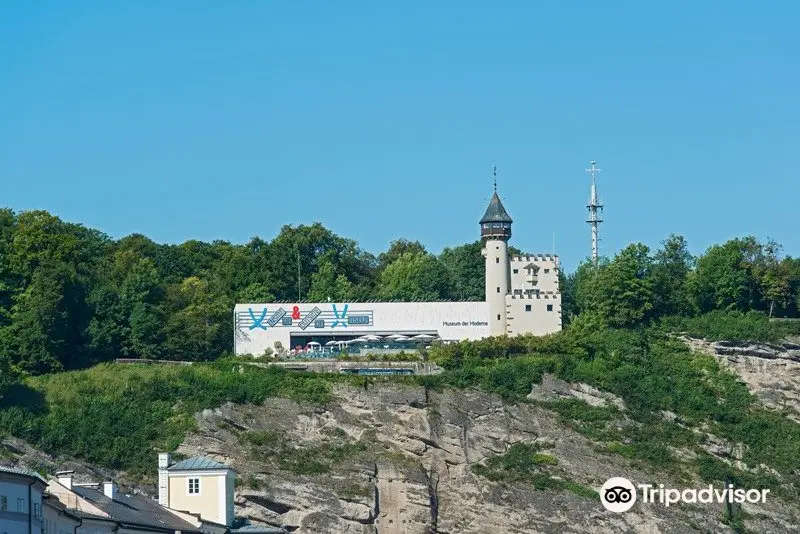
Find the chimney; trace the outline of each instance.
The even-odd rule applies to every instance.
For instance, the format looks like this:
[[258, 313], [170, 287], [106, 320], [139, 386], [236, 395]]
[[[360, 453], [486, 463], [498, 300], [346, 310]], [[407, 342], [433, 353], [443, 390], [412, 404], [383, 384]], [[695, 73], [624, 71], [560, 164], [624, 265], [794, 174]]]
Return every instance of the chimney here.
[[170, 453], [158, 453], [158, 501], [161, 506], [169, 507], [169, 485], [168, 472], [167, 470], [170, 464], [171, 458]]
[[74, 471], [60, 471], [56, 473], [57, 480], [60, 484], [70, 490], [72, 490], [73, 484], [73, 475]]
[[112, 481], [108, 481], [103, 484], [103, 492], [105, 496], [112, 500], [115, 500], [118, 488], [116, 484]]
[[158, 458], [158, 469], [168, 469], [171, 459], [170, 453], [159, 453]]

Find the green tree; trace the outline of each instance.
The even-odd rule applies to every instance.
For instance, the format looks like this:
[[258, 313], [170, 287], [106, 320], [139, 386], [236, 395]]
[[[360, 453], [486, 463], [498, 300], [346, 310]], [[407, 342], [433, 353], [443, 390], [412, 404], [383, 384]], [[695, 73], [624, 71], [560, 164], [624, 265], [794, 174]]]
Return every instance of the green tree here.
[[319, 270], [311, 276], [311, 288], [309, 292], [308, 299], [314, 302], [328, 302], [326, 301], [340, 302], [350, 300], [353, 296], [354, 291], [353, 284], [342, 274], [337, 274], [333, 264], [329, 259], [325, 258], [320, 262]]
[[744, 238], [730, 240], [722, 245], [713, 245], [698, 259], [696, 269], [688, 278], [689, 289], [694, 305], [699, 312], [704, 313], [717, 309], [746, 311], [755, 307], [759, 300], [757, 279], [752, 271], [761, 252], [761, 247], [753, 236]]
[[275, 296], [271, 293], [269, 288], [267, 285], [260, 283], [252, 283], [236, 293], [236, 301], [240, 303], [255, 303], [272, 302], [275, 300]]
[[754, 274], [758, 282], [759, 289], [768, 307], [768, 316], [772, 318], [776, 305], [782, 309], [787, 306], [791, 299], [791, 262], [779, 258], [782, 246], [771, 240], [762, 246], [762, 250], [754, 266]]
[[0, 329], [9, 324], [11, 320], [11, 307], [13, 303], [13, 296], [18, 291], [19, 281], [13, 270], [10, 260], [13, 249], [13, 241], [16, 225], [16, 217], [12, 210], [6, 209], [0, 209]]
[[230, 349], [233, 343], [231, 329], [229, 324], [233, 302], [207, 281], [196, 277], [188, 277], [180, 283], [170, 287], [167, 299], [169, 313], [166, 320], [166, 340], [164, 344], [166, 356], [172, 359], [195, 361], [211, 360]]
[[271, 289], [279, 300], [295, 300], [298, 294], [298, 254], [300, 271], [299, 282], [299, 290], [301, 298], [306, 298], [311, 287], [311, 276], [319, 270], [319, 262], [323, 256], [331, 261], [337, 273], [344, 273], [352, 283], [358, 285], [371, 283], [374, 276], [374, 258], [360, 250], [354, 241], [339, 237], [318, 223], [309, 226], [301, 225], [296, 227], [284, 226], [278, 236], [269, 244], [268, 261], [268, 270], [273, 273]]
[[596, 267], [589, 259], [581, 263], [578, 267], [575, 272], [568, 275], [566, 285], [571, 294], [571, 303], [570, 320], [588, 311], [598, 311], [600, 307], [600, 301], [603, 295], [603, 289], [600, 284], [600, 273], [604, 271], [608, 266], [609, 262], [607, 258], [600, 258]]
[[417, 254], [426, 254], [427, 252], [425, 248], [420, 242], [407, 240], [402, 238], [397, 240], [392, 241], [388, 250], [378, 255], [378, 269], [381, 271], [404, 254], [408, 253]]
[[435, 257], [429, 254], [417, 252], [411, 252], [402, 254], [381, 272], [378, 290], [379, 298], [390, 300], [431, 301], [452, 298], [453, 291], [448, 271]]
[[[8, 359], [1, 354], [0, 355], [0, 406], [2, 406], [4, 397], [13, 384], [17, 382], [19, 379], [18, 373], [13, 369]], [[0, 333], [0, 343], [4, 342]]]
[[642, 244], [632, 244], [625, 248], [609, 262], [601, 261], [597, 267], [588, 262], [580, 266], [574, 280], [575, 288], [575, 305], [579, 313], [592, 312], [612, 327], [630, 327], [647, 321], [652, 317], [654, 296], [651, 274], [652, 260], [649, 256], [649, 248]]
[[631, 326], [645, 322], [652, 316], [653, 306], [653, 286], [650, 274], [652, 263], [647, 246], [638, 243], [630, 245], [617, 254], [609, 266], [600, 273], [600, 285], [604, 291], [601, 298], [601, 310], [611, 326]]
[[485, 260], [482, 255], [482, 242], [479, 240], [472, 243], [450, 248], [445, 248], [438, 258], [448, 272], [453, 284], [453, 298], [466, 301], [485, 301], [485, 286], [484, 282], [485, 268]]
[[695, 261], [688, 249], [688, 245], [683, 236], [672, 234], [662, 244], [662, 248], [655, 253], [651, 271], [651, 275], [653, 286], [653, 311], [655, 316], [676, 315], [685, 315], [691, 313], [691, 303], [687, 287], [687, 279], [694, 266]]
[[12, 310], [12, 322], [9, 328], [5, 355], [17, 369], [27, 373], [36, 374], [81, 367], [86, 364], [82, 335], [88, 322], [88, 314], [85, 309], [85, 298], [81, 285], [77, 282], [75, 274], [63, 265], [36, 269], [26, 289], [16, 297]]

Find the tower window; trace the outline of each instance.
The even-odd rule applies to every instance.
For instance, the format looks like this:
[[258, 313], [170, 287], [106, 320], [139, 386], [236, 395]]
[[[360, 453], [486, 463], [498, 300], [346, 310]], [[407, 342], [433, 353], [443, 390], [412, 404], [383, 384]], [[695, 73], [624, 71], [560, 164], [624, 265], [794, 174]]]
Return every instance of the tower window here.
[[544, 269], [544, 273], [547, 274], [550, 272], [550, 269]]
[[532, 310], [532, 306], [530, 305], [525, 305], [525, 311], [527, 312], [531, 312]]
[[548, 304], [547, 307], [547, 311], [549, 312], [553, 311], [553, 306], [552, 304]]
[[188, 493], [193, 495], [200, 493], [200, 478], [188, 478]]
[[497, 257], [496, 259], [496, 263], [499, 263], [499, 259], [501, 258]]
[[499, 313], [497, 316], [497, 320], [500, 320], [501, 319], [501, 315]]
[[513, 269], [513, 274], [518, 274], [519, 270], [517, 269]]
[[500, 293], [500, 287], [497, 287], [497, 293]]

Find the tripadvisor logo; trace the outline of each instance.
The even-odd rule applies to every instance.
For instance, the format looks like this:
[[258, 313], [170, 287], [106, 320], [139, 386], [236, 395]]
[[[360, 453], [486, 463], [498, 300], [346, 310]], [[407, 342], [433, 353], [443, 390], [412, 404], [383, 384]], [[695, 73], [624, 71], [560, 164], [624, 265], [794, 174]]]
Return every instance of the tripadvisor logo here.
[[627, 511], [633, 506], [637, 499], [636, 489], [633, 483], [626, 479], [621, 477], [613, 477], [606, 481], [601, 488], [600, 493], [601, 502], [605, 508], [610, 511], [619, 513]]
[[637, 487], [641, 494], [641, 502], [647, 504], [658, 503], [668, 507], [679, 502], [707, 504], [711, 503], [765, 503], [769, 489], [751, 489], [735, 488], [733, 484], [728, 484], [727, 487], [718, 488], [711, 485], [701, 489], [685, 489], [665, 488], [664, 484], [634, 484], [626, 478], [614, 477], [605, 482], [600, 490], [601, 503], [607, 510], [618, 513], [626, 512], [637, 502]]

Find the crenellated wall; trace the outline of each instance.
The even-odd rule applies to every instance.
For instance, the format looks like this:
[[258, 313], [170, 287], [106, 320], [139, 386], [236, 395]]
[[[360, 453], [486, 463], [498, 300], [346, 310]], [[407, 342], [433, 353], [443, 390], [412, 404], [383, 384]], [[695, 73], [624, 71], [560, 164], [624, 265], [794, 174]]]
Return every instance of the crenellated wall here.
[[541, 291], [534, 294], [508, 295], [506, 299], [507, 334], [511, 336], [529, 333], [536, 335], [543, 335], [556, 332], [562, 329], [561, 308], [561, 294], [555, 291]]

